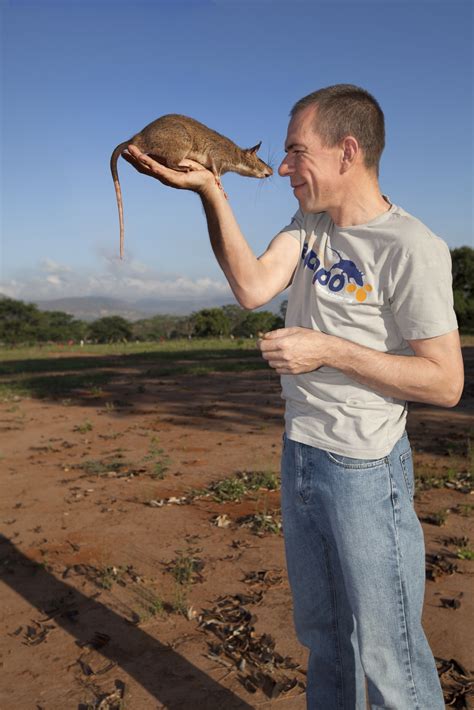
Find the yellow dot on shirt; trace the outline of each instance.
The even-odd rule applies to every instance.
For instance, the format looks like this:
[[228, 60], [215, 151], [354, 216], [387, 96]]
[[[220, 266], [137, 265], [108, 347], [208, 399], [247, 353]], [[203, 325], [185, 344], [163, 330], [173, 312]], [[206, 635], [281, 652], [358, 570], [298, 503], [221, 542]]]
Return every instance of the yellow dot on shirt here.
[[347, 285], [346, 290], [346, 291], [350, 292], [354, 292], [356, 289], [356, 285], [351, 283]]
[[371, 292], [373, 289], [373, 287], [369, 284], [365, 284], [364, 288], [369, 292]]
[[356, 293], [356, 298], [359, 302], [363, 302], [366, 299], [367, 295], [366, 291], [362, 288], [359, 288]]

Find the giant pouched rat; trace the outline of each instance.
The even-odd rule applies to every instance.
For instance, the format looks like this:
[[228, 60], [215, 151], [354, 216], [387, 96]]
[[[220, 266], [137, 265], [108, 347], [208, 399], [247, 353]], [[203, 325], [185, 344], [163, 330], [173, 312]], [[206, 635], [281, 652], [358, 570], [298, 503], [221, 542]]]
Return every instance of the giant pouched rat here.
[[118, 145], [112, 153], [110, 163], [117, 199], [120, 227], [120, 257], [123, 258], [124, 231], [122, 198], [117, 169], [117, 162], [120, 155], [131, 144], [157, 161], [174, 170], [187, 172], [193, 168], [179, 164], [184, 159], [193, 160], [213, 172], [219, 185], [219, 176], [230, 171], [245, 176], [263, 178], [272, 175], [273, 170], [256, 155], [261, 143], [249, 149], [242, 149], [229, 139], [196, 120], [183, 115], [169, 114], [158, 118], [130, 139]]

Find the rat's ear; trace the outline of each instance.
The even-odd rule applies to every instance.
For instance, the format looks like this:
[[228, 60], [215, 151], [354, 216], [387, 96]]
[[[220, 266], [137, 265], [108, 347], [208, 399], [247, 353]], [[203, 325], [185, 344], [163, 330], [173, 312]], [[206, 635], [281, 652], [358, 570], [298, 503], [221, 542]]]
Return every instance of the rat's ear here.
[[262, 141], [261, 143], [261, 140], [258, 144], [251, 148], [247, 149], [247, 152], [251, 153], [255, 153], [260, 149]]

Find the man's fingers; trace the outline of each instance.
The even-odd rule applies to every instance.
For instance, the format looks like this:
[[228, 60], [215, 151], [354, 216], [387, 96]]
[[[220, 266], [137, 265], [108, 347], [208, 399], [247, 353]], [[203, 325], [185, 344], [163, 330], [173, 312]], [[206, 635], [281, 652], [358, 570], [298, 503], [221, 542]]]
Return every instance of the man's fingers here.
[[277, 329], [273, 331], [270, 331], [266, 333], [262, 336], [262, 339], [266, 341], [281, 337], [282, 337], [287, 334], [286, 333], [287, 329], [282, 328], [284, 329]]
[[151, 157], [141, 152], [133, 145], [128, 145], [128, 154], [123, 152], [123, 157], [137, 169], [137, 171], [155, 178], [165, 185], [173, 188], [182, 189], [196, 190], [204, 185], [208, 179], [214, 180], [212, 173], [195, 161], [188, 160], [184, 160], [178, 165], [183, 166], [183, 170], [169, 168]]
[[[147, 154], [143, 153], [131, 144], [127, 149], [132, 158], [142, 163], [151, 169], [157, 168], [160, 173], [164, 175], [168, 174], [169, 175], [175, 174], [181, 172], [167, 167]], [[181, 166], [186, 167], [192, 170], [204, 170], [205, 168], [199, 163], [190, 159], [184, 159], [178, 164]], [[126, 157], [126, 153], [124, 153], [122, 157]]]
[[281, 342], [277, 339], [272, 339], [266, 340], [262, 339], [262, 340], [258, 342], [258, 347], [259, 346], [262, 353], [269, 353], [281, 351], [282, 346]]
[[263, 336], [263, 340], [269, 340], [276, 339], [293, 335], [300, 332], [305, 329], [298, 327], [288, 327], [286, 328], [282, 328], [267, 332]]
[[261, 353], [264, 358], [268, 360], [269, 359], [274, 356], [280, 352], [280, 348], [278, 347], [270, 347], [266, 346], [262, 343], [260, 346]]
[[129, 154], [138, 159], [142, 156], [144, 155], [137, 147], [132, 144], [131, 144], [127, 146], [127, 150]]
[[129, 150], [123, 152], [122, 157], [128, 162], [134, 166], [137, 170], [141, 171], [145, 169], [149, 172], [151, 172], [150, 167], [150, 161], [153, 162], [146, 155], [141, 153], [135, 149], [133, 153]]
[[[130, 145], [127, 149], [132, 159], [131, 161], [139, 170], [140, 166], [144, 167], [152, 174], [170, 178], [174, 175], [175, 177], [177, 171], [173, 171], [146, 154], [141, 152], [134, 146]], [[126, 152], [122, 155], [126, 160]]]
[[137, 161], [136, 158], [126, 153], [123, 153], [122, 156], [127, 162], [133, 166], [136, 170], [142, 174], [150, 176], [154, 176], [154, 173], [147, 167], [142, 163]]
[[142, 153], [132, 145], [128, 147], [130, 154], [138, 163], [142, 164], [154, 173], [166, 174], [164, 171], [168, 170], [167, 168], [146, 154]]
[[267, 364], [278, 374], [297, 374], [291, 371], [291, 370], [286, 363], [276, 362], [271, 361]]

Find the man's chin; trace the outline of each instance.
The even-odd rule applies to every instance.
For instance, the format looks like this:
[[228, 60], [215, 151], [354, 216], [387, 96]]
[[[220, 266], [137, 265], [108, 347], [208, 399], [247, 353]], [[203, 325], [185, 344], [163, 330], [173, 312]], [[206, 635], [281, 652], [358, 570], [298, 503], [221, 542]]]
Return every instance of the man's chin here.
[[298, 203], [301, 210], [306, 213], [315, 213], [323, 211], [320, 207], [314, 204], [314, 202], [308, 199], [303, 196], [299, 197], [301, 198], [297, 198]]

